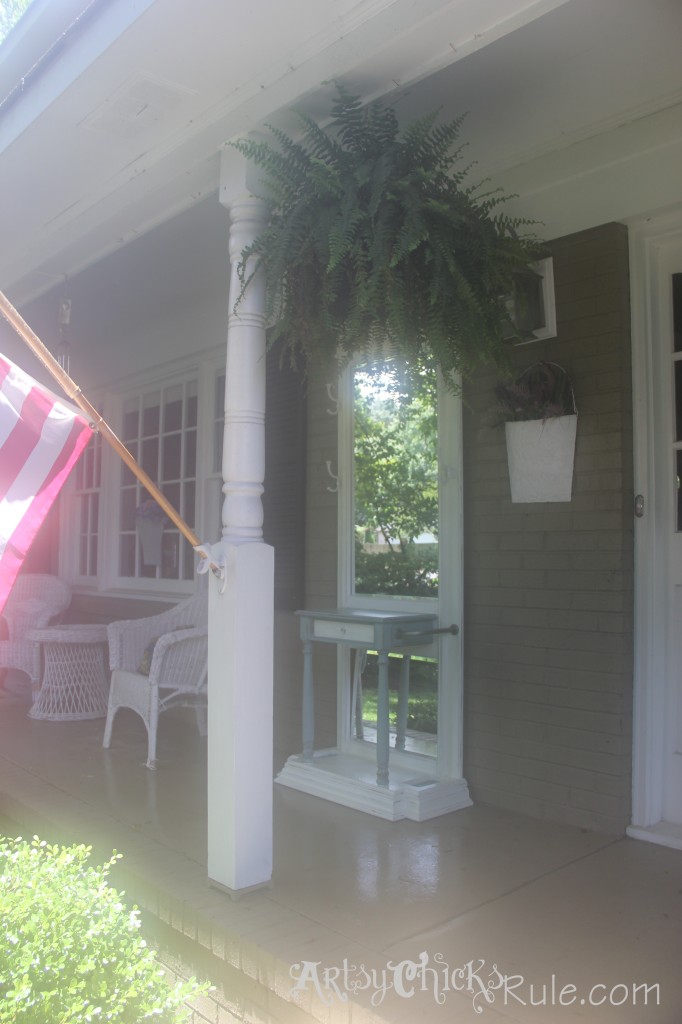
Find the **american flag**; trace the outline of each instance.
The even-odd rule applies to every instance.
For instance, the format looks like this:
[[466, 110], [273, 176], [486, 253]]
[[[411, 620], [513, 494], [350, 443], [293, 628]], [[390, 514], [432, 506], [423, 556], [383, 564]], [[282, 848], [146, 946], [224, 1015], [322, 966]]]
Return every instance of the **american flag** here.
[[0, 614], [22, 563], [38, 530], [64, 482], [92, 434], [88, 421], [78, 410], [40, 385], [5, 357], [0, 354]]

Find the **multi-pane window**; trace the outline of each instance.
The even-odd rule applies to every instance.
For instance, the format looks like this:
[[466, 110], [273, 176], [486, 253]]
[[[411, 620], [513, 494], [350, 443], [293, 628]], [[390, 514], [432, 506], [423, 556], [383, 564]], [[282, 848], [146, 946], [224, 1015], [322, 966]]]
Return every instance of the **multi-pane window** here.
[[[197, 435], [197, 380], [190, 380], [163, 387], [154, 388], [125, 399], [123, 407], [122, 438], [127, 448], [190, 527], [194, 528], [196, 511]], [[160, 550], [157, 557], [143, 550], [138, 529], [141, 508], [149, 513], [149, 495], [125, 465], [122, 469], [120, 490], [118, 573], [120, 577], [188, 580], [193, 578], [195, 557], [191, 546], [171, 523], [159, 515]]]
[[74, 495], [76, 512], [74, 521], [78, 524], [77, 555], [77, 575], [85, 577], [96, 577], [98, 570], [98, 550], [102, 444], [101, 437], [95, 433], [76, 465], [74, 472]]

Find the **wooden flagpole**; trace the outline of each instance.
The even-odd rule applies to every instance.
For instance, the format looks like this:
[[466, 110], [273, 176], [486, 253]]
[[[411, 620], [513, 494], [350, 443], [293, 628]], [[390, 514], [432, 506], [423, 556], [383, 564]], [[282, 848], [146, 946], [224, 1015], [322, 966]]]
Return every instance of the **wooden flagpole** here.
[[[198, 552], [202, 558], [208, 558], [206, 552], [202, 549], [200, 540], [165, 497], [156, 484], [136, 461], [130, 452], [84, 395], [79, 387], [59, 364], [52, 354], [28, 325], [1, 290], [0, 293], [0, 312], [19, 335], [61, 387], [70, 400], [76, 404], [90, 421], [93, 429], [97, 430], [123, 461], [186, 539]], [[211, 565], [212, 570], [220, 574], [222, 570], [217, 566]]]

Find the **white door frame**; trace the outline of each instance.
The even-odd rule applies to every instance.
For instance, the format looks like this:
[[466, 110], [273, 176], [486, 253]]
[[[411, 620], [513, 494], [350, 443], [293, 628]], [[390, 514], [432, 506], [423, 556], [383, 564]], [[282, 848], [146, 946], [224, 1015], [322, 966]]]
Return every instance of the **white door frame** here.
[[665, 525], [656, 513], [654, 495], [670, 473], [669, 452], [656, 451], [652, 425], [660, 407], [656, 400], [656, 390], [660, 379], [659, 348], [655, 343], [659, 327], [662, 253], [673, 242], [682, 242], [682, 209], [671, 213], [647, 219], [630, 225], [633, 406], [634, 493], [644, 498], [644, 516], [635, 520], [633, 767], [632, 823], [627, 831], [631, 836], [682, 849], [682, 829], [662, 822], [663, 793], [666, 751], [667, 641], [667, 546]]

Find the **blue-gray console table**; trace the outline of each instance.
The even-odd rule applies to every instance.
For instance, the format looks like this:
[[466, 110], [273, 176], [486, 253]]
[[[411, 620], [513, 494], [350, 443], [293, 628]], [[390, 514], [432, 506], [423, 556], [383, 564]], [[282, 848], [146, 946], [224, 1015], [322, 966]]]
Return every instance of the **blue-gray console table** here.
[[[387, 787], [389, 783], [389, 707], [388, 662], [389, 653], [405, 653], [404, 690], [408, 686], [409, 656], [406, 651], [416, 646], [430, 644], [436, 632], [455, 632], [458, 627], [437, 628], [437, 616], [432, 614], [413, 614], [341, 608], [329, 610], [304, 610], [296, 612], [300, 619], [300, 630], [304, 657], [302, 723], [303, 761], [312, 762], [314, 747], [314, 710], [313, 643], [331, 643], [355, 649], [376, 651], [378, 656], [377, 763], [377, 785]], [[404, 697], [405, 710], [407, 693]]]

